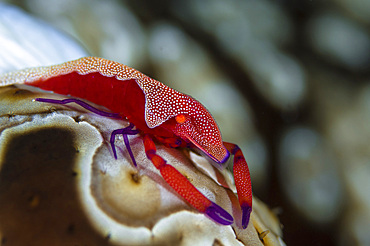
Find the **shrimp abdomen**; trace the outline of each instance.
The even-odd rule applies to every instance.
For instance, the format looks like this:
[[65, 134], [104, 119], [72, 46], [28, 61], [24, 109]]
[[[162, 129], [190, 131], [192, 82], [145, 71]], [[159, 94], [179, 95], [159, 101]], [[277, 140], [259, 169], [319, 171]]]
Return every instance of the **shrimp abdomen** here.
[[134, 80], [120, 81], [112, 77], [106, 77], [97, 72], [83, 75], [81, 75], [76, 72], [72, 72], [72, 73], [61, 75], [43, 80], [38, 80], [30, 82], [26, 82], [26, 84], [38, 87], [42, 89], [52, 91], [59, 94], [68, 95], [85, 99], [97, 104], [105, 107], [116, 113], [120, 113], [122, 116], [126, 116], [123, 111], [124, 102], [121, 101], [126, 97], [124, 97], [128, 83], [132, 82], [136, 83]]

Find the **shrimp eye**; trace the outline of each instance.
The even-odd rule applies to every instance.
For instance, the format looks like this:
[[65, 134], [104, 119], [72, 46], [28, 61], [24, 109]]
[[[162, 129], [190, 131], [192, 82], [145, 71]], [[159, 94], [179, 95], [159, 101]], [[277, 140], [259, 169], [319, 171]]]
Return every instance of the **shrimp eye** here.
[[175, 117], [176, 122], [180, 124], [183, 124], [186, 120], [186, 116], [182, 114], [178, 115]]

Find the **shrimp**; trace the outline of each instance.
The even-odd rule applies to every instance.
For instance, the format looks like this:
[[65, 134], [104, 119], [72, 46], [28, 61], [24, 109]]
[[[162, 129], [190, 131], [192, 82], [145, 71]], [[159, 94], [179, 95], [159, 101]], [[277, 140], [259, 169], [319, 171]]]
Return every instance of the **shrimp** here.
[[238, 146], [231, 143], [223, 142], [219, 128], [212, 116], [203, 105], [193, 98], [177, 91], [153, 79], [134, 69], [113, 61], [95, 57], [87, 57], [53, 66], [31, 68], [0, 75], [0, 86], [21, 83], [62, 94], [84, 99], [105, 107], [114, 113], [102, 111], [83, 101], [75, 98], [60, 100], [37, 98], [36, 101], [61, 104], [76, 103], [91, 111], [106, 117], [121, 118], [127, 119], [131, 124], [126, 128], [114, 130], [110, 139], [113, 155], [117, 159], [116, 150], [114, 144], [116, 135], [122, 134], [126, 147], [135, 166], [136, 162], [131, 150], [127, 136], [138, 134], [142, 135], [147, 157], [160, 172], [165, 181], [185, 200], [192, 206], [200, 212], [206, 214], [215, 221], [223, 225], [229, 225], [233, 223], [233, 217], [221, 207], [207, 198], [192, 185], [183, 175], [156, 153], [155, 141], [163, 144], [168, 147], [181, 147], [198, 149], [212, 160], [218, 168], [229, 159], [230, 155], [234, 155], [233, 168], [234, 177], [239, 201], [242, 212], [241, 224], [244, 229], [248, 226], [252, 209], [252, 190], [249, 169], [243, 154]]

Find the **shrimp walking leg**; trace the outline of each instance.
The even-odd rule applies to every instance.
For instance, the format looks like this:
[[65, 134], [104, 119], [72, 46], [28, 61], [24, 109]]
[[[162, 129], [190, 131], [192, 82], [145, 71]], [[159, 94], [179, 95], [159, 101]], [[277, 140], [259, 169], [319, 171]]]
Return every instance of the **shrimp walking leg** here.
[[60, 100], [56, 99], [38, 98], [36, 98], [35, 101], [48, 103], [57, 104], [62, 104], [62, 105], [71, 103], [75, 103], [88, 110], [96, 114], [106, 117], [115, 118], [119, 119], [122, 118], [119, 113], [113, 113], [100, 110], [85, 102], [79, 99], [73, 98], [66, 99]]
[[131, 159], [132, 159], [134, 166], [137, 166], [137, 164], [131, 149], [128, 138], [128, 135], [135, 135], [139, 133], [139, 132], [140, 131], [136, 130], [131, 129], [135, 126], [132, 124], [131, 124], [125, 128], [119, 129], [114, 130], [111, 135], [110, 142], [111, 146], [114, 156], [115, 159], [117, 159], [117, 155], [115, 147], [115, 139], [116, 135], [118, 135], [122, 134], [123, 136], [125, 146], [129, 153]]
[[[103, 111], [79, 99], [73, 98], [65, 99], [61, 100], [55, 99], [40, 98], [36, 98], [35, 101], [48, 103], [55, 104], [60, 104], [62, 105], [71, 103], [75, 103], [88, 110], [92, 112], [101, 116], [120, 119], [121, 118], [120, 114]], [[122, 134], [123, 136], [124, 142], [127, 149], [132, 160], [134, 165], [137, 166], [136, 162], [131, 149], [128, 138], [128, 135], [135, 135], [139, 133], [139, 131], [137, 130], [133, 130], [134, 125], [130, 124], [128, 127], [121, 129], [117, 129], [112, 132], [110, 140], [111, 147], [114, 155], [115, 159], [117, 159], [117, 155], [115, 147], [115, 139], [116, 135], [118, 135]]]

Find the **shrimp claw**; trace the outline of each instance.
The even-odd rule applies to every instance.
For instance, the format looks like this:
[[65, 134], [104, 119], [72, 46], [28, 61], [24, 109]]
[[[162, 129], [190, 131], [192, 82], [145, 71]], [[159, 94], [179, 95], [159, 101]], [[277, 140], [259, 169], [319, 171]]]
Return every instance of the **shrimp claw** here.
[[171, 165], [167, 164], [163, 158], [156, 154], [156, 147], [151, 137], [147, 134], [145, 134], [143, 139], [144, 143], [145, 151], [148, 158], [160, 172], [165, 181], [182, 197], [190, 204], [199, 211], [206, 214], [216, 222], [225, 225], [229, 225], [233, 223], [233, 219], [231, 215], [226, 211], [222, 208], [208, 199], [191, 184], [188, 179], [184, 176], [177, 170]]
[[242, 223], [243, 230], [249, 225], [250, 215], [252, 211], [252, 190], [249, 169], [247, 163], [242, 152], [240, 148], [235, 144], [224, 142], [225, 147], [234, 157], [234, 162], [233, 169], [235, 184], [237, 190], [239, 203], [242, 211]]
[[233, 223], [233, 219], [232, 216], [218, 205], [212, 202], [211, 202], [212, 204], [206, 209], [205, 214], [206, 214], [215, 221], [223, 225], [229, 225]]

